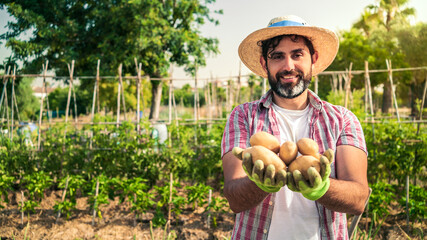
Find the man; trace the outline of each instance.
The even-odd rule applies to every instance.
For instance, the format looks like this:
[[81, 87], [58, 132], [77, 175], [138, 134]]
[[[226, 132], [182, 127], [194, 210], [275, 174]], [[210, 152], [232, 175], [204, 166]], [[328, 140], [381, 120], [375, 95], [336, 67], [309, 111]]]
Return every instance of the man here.
[[[334, 33], [326, 29], [308, 26], [303, 19], [295, 16], [286, 16], [273, 19], [266, 28], [253, 32], [239, 45], [239, 55], [243, 63], [257, 75], [268, 78], [271, 88], [260, 100], [240, 105], [233, 110], [227, 122], [222, 141], [222, 154], [224, 177], [224, 193], [232, 210], [237, 214], [232, 239], [348, 239], [346, 220], [346, 214], [362, 214], [369, 191], [367, 180], [367, 152], [363, 132], [358, 120], [350, 111], [340, 106], [335, 106], [319, 99], [308, 87], [312, 77], [327, 68], [335, 57], [338, 50], [338, 39]], [[296, 142], [303, 137], [314, 139], [318, 143], [321, 156], [321, 172], [309, 170], [310, 181], [303, 180], [300, 172], [286, 173], [285, 181], [279, 181], [277, 176], [271, 176], [264, 170], [273, 167], [251, 162], [250, 154], [243, 157], [232, 151], [234, 147], [243, 148], [250, 147], [249, 140], [250, 136], [259, 131], [266, 131], [277, 137], [281, 144], [288, 140]]]

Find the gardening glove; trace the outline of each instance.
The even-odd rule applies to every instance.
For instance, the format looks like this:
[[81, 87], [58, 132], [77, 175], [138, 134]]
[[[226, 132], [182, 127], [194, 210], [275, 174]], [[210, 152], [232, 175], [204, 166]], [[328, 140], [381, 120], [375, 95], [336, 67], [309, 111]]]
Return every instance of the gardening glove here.
[[253, 162], [251, 154], [247, 153], [243, 155], [243, 149], [238, 147], [234, 147], [232, 153], [238, 158], [243, 161], [242, 164], [243, 168], [249, 179], [255, 183], [259, 188], [266, 192], [272, 193], [277, 192], [286, 184], [287, 177], [284, 168], [276, 173], [275, 168], [272, 164], [265, 166], [262, 160], [257, 160]]
[[313, 201], [317, 200], [323, 196], [328, 190], [330, 185], [330, 181], [329, 177], [331, 172], [331, 164], [334, 158], [334, 152], [332, 149], [328, 149], [320, 158], [320, 162], [321, 168], [320, 173], [313, 167], [308, 168], [307, 173], [309, 177], [308, 181], [305, 179], [299, 170], [295, 170], [294, 172], [287, 172], [287, 185], [290, 190], [297, 192], [301, 192], [304, 197], [308, 199]]

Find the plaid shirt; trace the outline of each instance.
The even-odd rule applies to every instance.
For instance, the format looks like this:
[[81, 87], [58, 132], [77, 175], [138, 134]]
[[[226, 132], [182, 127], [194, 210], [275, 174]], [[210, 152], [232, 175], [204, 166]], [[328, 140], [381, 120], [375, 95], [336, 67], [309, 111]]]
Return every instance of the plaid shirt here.
[[[309, 90], [309, 98], [310, 102], [309, 111], [309, 136], [318, 143], [320, 154], [330, 148], [334, 150], [340, 145], [351, 145], [361, 149], [367, 152], [363, 131], [359, 121], [355, 115], [347, 109], [341, 106], [336, 106], [321, 100], [316, 94]], [[250, 146], [249, 140], [252, 135], [259, 131], [265, 131], [270, 133], [280, 139], [280, 135], [277, 118], [272, 108], [272, 92], [270, 89], [261, 99], [257, 101], [242, 104], [238, 106], [231, 112], [224, 131], [222, 142], [222, 156], [236, 146], [243, 148]], [[257, 207], [237, 214], [232, 235], [232, 239], [267, 239], [272, 217], [274, 206], [275, 194], [269, 194]], [[320, 235], [321, 239], [348, 239], [346, 214], [329, 210], [316, 202], [317, 207], [320, 219]], [[331, 166], [331, 177], [336, 179], [335, 160]]]

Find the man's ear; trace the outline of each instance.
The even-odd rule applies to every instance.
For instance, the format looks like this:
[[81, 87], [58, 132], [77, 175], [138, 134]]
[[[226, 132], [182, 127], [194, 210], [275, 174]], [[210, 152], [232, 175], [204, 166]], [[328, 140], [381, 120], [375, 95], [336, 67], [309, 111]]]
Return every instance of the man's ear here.
[[315, 54], [312, 55], [312, 64], [315, 64], [317, 62], [319, 55], [318, 57], [318, 52], [317, 51], [313, 53]]
[[261, 54], [260, 59], [260, 63], [265, 72], [267, 72], [267, 65], [265, 64], [267, 64], [263, 56]]

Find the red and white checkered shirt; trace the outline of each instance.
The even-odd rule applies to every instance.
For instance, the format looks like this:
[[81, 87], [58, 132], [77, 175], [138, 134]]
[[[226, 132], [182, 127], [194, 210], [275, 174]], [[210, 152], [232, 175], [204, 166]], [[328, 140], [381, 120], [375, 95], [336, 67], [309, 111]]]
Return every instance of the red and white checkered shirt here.
[[[316, 94], [309, 90], [309, 135], [314, 140], [318, 143], [320, 154], [330, 148], [334, 150], [340, 145], [351, 145], [361, 149], [367, 153], [366, 145], [362, 128], [358, 119], [351, 111], [341, 106], [337, 106], [321, 100]], [[265, 131], [270, 133], [280, 139], [280, 135], [277, 118], [272, 108], [272, 92], [270, 89], [261, 99], [257, 101], [242, 104], [238, 106], [231, 112], [224, 131], [222, 142], [222, 156], [234, 147], [246, 148], [250, 146], [249, 140], [252, 135], [259, 131]], [[257, 207], [237, 214], [232, 235], [232, 239], [267, 239], [273, 213], [275, 194], [270, 194]], [[317, 207], [320, 219], [320, 235], [321, 239], [348, 239], [346, 214], [329, 210], [316, 202]], [[335, 165], [335, 161], [331, 165], [331, 177], [336, 179]]]

